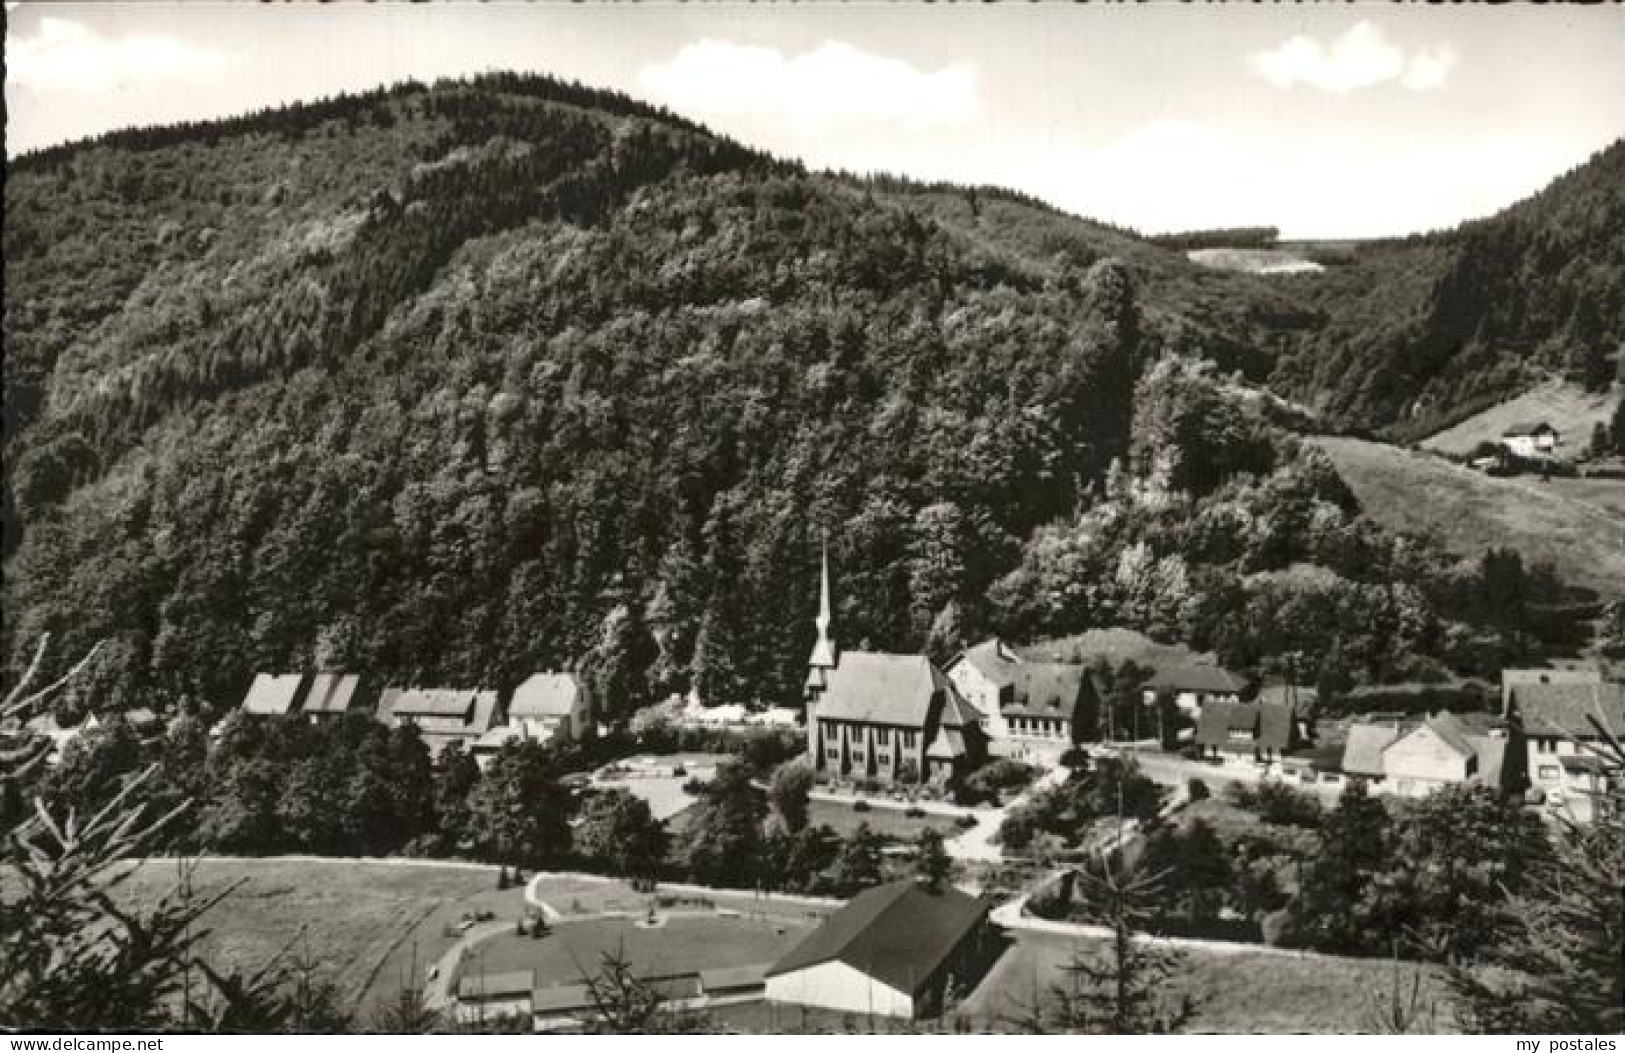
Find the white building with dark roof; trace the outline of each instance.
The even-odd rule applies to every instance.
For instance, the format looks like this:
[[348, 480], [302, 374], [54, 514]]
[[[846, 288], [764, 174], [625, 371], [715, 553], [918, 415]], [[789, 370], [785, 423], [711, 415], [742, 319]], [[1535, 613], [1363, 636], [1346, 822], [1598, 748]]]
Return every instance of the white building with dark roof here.
[[948, 886], [934, 892], [911, 879], [869, 889], [850, 900], [765, 972], [767, 1000], [846, 1012], [912, 1018], [933, 1016], [941, 1009], [944, 991], [954, 979], [974, 974], [980, 937], [985, 933], [990, 903]]
[[1060, 754], [1083, 739], [1091, 705], [1098, 711], [1101, 691], [1089, 670], [1080, 664], [1028, 661], [1001, 640], [991, 639], [963, 651], [948, 664], [946, 674], [955, 687], [984, 717], [983, 723], [993, 754], [1024, 760], [1055, 760]]

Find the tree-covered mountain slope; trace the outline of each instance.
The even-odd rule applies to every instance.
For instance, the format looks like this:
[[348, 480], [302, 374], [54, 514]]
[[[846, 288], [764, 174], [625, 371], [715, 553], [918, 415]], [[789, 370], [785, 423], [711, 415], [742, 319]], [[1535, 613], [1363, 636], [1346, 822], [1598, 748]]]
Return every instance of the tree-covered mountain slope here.
[[[1380, 533], [1323, 461], [1283, 434], [1296, 411], [1197, 369], [1161, 361], [1170, 350], [1257, 376], [1324, 319], [1260, 278], [1203, 271], [1173, 252], [995, 191], [961, 192], [806, 173], [627, 99], [539, 78], [503, 76], [386, 91], [208, 125], [128, 132], [19, 159], [6, 186], [6, 654], [14, 672], [29, 642], [51, 630], [64, 658], [108, 639], [85, 693], [118, 704], [186, 692], [229, 705], [254, 669], [340, 666], [403, 682], [506, 683], [540, 668], [584, 664], [619, 709], [692, 681], [711, 702], [796, 699], [809, 639], [819, 539], [827, 534], [837, 578], [837, 632], [847, 644], [942, 650], [989, 629], [1037, 637], [1121, 622], [1257, 665], [1290, 646], [1322, 654], [1345, 681], [1481, 660], [1483, 646], [1518, 648], [1518, 626], [1477, 601], [1474, 569]], [[1296, 611], [1296, 636], [1269, 628], [1283, 599], [1266, 575], [1306, 561], [1337, 568]]]
[[1618, 375], [1625, 338], [1625, 141], [1620, 139], [1535, 195], [1495, 216], [1444, 233], [1359, 247], [1349, 264], [1283, 284], [1300, 292], [1305, 306], [1323, 312], [1326, 324], [1301, 332], [1278, 358], [1269, 382], [1282, 393], [1316, 406], [1334, 426], [1414, 440], [1559, 374], [1599, 391]]

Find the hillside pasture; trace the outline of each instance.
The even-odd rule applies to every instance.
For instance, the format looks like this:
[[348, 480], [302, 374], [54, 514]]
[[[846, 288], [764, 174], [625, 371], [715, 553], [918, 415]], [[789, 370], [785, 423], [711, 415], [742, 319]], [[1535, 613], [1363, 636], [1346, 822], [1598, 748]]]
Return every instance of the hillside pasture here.
[[[1189, 994], [1195, 1004], [1195, 1014], [1185, 1030], [1198, 1033], [1265, 1034], [1313, 1034], [1368, 1033], [1378, 1029], [1379, 999], [1395, 989], [1396, 969], [1407, 993], [1415, 969], [1423, 970], [1422, 1005], [1437, 1008], [1429, 1030], [1446, 1034], [1454, 1029], [1436, 971], [1426, 966], [1258, 950], [1217, 949], [1188, 951], [1161, 992], [1170, 999]], [[965, 1003], [962, 1010], [978, 1030], [1012, 1031], [1020, 1028], [1035, 1000], [1041, 1003], [1064, 977], [1062, 970], [1076, 953], [1094, 957], [1104, 953], [1104, 940], [1023, 932]]]
[[1261, 275], [1315, 273], [1325, 270], [1323, 265], [1293, 251], [1279, 249], [1217, 248], [1189, 250], [1186, 255], [1193, 262], [1209, 268]]
[[1605, 392], [1588, 392], [1574, 384], [1554, 379], [1516, 397], [1497, 404], [1423, 440], [1420, 445], [1425, 449], [1455, 456], [1469, 456], [1481, 443], [1496, 443], [1509, 428], [1519, 424], [1545, 422], [1560, 431], [1562, 443], [1557, 450], [1558, 459], [1573, 460], [1587, 450], [1595, 424], [1609, 421], [1622, 396], [1619, 386]]
[[1625, 503], [1619, 495], [1625, 488], [1618, 480], [1567, 480], [1556, 486], [1531, 477], [1492, 477], [1432, 455], [1415, 453], [1390, 445], [1353, 439], [1321, 437], [1310, 441], [1329, 455], [1368, 516], [1387, 528], [1437, 536], [1450, 550], [1474, 559], [1490, 546], [1519, 550], [1526, 563], [1551, 563], [1566, 583], [1589, 588], [1609, 597], [1625, 596]]
[[[516, 917], [522, 912], [522, 891], [495, 892], [494, 869], [482, 866], [442, 866], [345, 859], [296, 858], [199, 859], [190, 881], [194, 894], [203, 898], [236, 883], [238, 887], [199, 923], [209, 933], [202, 945], [202, 956], [221, 973], [253, 974], [281, 955], [284, 963], [308, 958], [338, 989], [342, 1005], [360, 1012], [363, 1022], [371, 1008], [397, 991], [415, 963], [423, 969], [453, 941], [443, 933], [464, 911], [487, 910]], [[153, 859], [141, 865], [117, 893], [121, 905], [148, 908], [174, 889], [179, 877], [175, 860]]]

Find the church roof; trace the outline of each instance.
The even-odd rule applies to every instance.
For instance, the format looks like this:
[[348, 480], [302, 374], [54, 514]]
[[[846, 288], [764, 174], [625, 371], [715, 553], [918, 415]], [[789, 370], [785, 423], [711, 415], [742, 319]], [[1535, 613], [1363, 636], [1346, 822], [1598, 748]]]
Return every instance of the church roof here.
[[[943, 723], [950, 726], [965, 721], [966, 713], [951, 702], [962, 702], [943, 673], [926, 656], [847, 651], [839, 655], [837, 664], [825, 673], [826, 687], [818, 706], [818, 717], [909, 727], [924, 727], [928, 719], [933, 695], [940, 691], [946, 692], [951, 704], [944, 708]], [[976, 711], [967, 705], [970, 720], [976, 720]]]

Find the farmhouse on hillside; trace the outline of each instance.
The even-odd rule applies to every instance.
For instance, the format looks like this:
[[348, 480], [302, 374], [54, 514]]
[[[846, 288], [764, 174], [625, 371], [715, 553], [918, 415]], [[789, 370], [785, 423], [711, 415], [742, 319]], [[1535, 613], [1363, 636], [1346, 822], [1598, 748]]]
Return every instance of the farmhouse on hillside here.
[[805, 684], [808, 749], [816, 774], [823, 779], [871, 780], [882, 783], [942, 782], [982, 765], [988, 752], [982, 714], [962, 697], [948, 677], [926, 656], [838, 650], [831, 633], [830, 593], [827, 556], [823, 568], [820, 612], [815, 622], [818, 634], [809, 663], [809, 673]]
[[1293, 705], [1284, 703], [1248, 703], [1229, 701], [1212, 701], [1203, 706], [1198, 717], [1194, 740], [1202, 756], [1239, 761], [1274, 762], [1304, 745], [1306, 740], [1301, 714]]
[[377, 718], [391, 728], [411, 723], [418, 727], [433, 761], [451, 742], [458, 742], [466, 749], [471, 749], [480, 738], [503, 722], [498, 691], [483, 689], [435, 689], [390, 687], [381, 692]]
[[1499, 443], [1514, 456], [1531, 459], [1552, 457], [1561, 443], [1560, 433], [1548, 423], [1543, 421], [1516, 424], [1506, 429]]
[[244, 698], [240, 711], [251, 716], [303, 716], [313, 723], [340, 718], [350, 712], [371, 713], [372, 707], [358, 674], [325, 672], [314, 674], [257, 674]]
[[1400, 719], [1359, 721], [1350, 726], [1341, 764], [1346, 775], [1366, 781], [1375, 791], [1418, 798], [1446, 785], [1476, 785], [1503, 791], [1513, 786], [1517, 765], [1516, 750], [1508, 750], [1512, 734], [1504, 721], [1486, 714], [1456, 714], [1441, 712], [1421, 721]]
[[984, 716], [992, 754], [1020, 759], [1057, 759], [1062, 752], [1083, 740], [1105, 693], [1092, 672], [1081, 665], [1026, 661], [1002, 641], [992, 639], [961, 652], [946, 668], [947, 677], [967, 700]]
[[568, 672], [544, 672], [533, 674], [514, 690], [508, 709], [508, 723], [520, 730], [524, 738], [546, 742], [556, 738], [560, 741], [578, 741], [583, 737], [592, 720], [592, 703], [590, 690], [577, 674]]
[[944, 992], [952, 981], [973, 975], [985, 948], [989, 903], [949, 886], [934, 892], [910, 879], [871, 888], [852, 899], [766, 971], [767, 1000], [847, 1012], [912, 1018], [929, 1017], [941, 1011]]
[[1520, 729], [1526, 745], [1527, 774], [1531, 786], [1559, 799], [1571, 793], [1586, 796], [1602, 789], [1603, 767], [1596, 751], [1605, 740], [1593, 721], [1615, 736], [1625, 736], [1625, 684], [1601, 681], [1593, 683], [1514, 684], [1510, 689], [1506, 718]]

